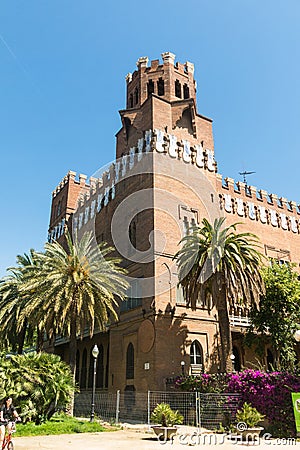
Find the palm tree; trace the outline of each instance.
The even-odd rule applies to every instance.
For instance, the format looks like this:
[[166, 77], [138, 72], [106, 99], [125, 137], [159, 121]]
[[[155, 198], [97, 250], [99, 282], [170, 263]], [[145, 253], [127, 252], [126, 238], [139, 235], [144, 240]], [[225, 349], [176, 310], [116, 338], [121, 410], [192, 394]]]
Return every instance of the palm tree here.
[[31, 327], [28, 323], [26, 316], [20, 315], [25, 305], [30, 298], [28, 294], [21, 293], [21, 288], [26, 278], [27, 268], [35, 264], [34, 255], [34, 250], [31, 249], [29, 255], [26, 254], [17, 256], [17, 266], [8, 269], [9, 275], [0, 279], [0, 334], [2, 343], [6, 349], [10, 347], [13, 351], [17, 351], [18, 354], [22, 354], [26, 338], [33, 342], [34, 327]]
[[229, 306], [239, 302], [245, 306], [257, 303], [263, 290], [263, 283], [259, 268], [263, 257], [257, 248], [259, 245], [257, 236], [251, 233], [236, 233], [237, 223], [226, 228], [222, 227], [226, 218], [218, 218], [212, 226], [205, 218], [202, 222], [203, 227], [192, 227], [191, 233], [181, 239], [182, 247], [175, 256], [178, 266], [179, 283], [182, 287], [188, 305], [195, 309], [198, 298], [205, 297], [210, 291], [218, 313], [221, 347], [221, 355], [220, 368], [222, 372], [233, 370], [230, 357], [232, 350], [232, 341], [229, 317]]
[[72, 374], [75, 380], [77, 341], [78, 336], [82, 338], [87, 326], [91, 337], [96, 326], [101, 331], [105, 330], [110, 318], [118, 318], [114, 307], [118, 304], [116, 297], [122, 300], [125, 296], [128, 284], [124, 276], [125, 270], [118, 265], [122, 261], [116, 257], [108, 256], [114, 249], [104, 244], [92, 246], [92, 233], [85, 233], [79, 242], [76, 237], [73, 243], [69, 231], [66, 231], [66, 249], [57, 242], [45, 243], [45, 252], [35, 254], [38, 264], [29, 268], [29, 275], [21, 290], [24, 294], [31, 293], [31, 299], [23, 308], [22, 317], [27, 317], [30, 323], [39, 323], [40, 329], [45, 331], [50, 338], [58, 334], [69, 338], [69, 362]]

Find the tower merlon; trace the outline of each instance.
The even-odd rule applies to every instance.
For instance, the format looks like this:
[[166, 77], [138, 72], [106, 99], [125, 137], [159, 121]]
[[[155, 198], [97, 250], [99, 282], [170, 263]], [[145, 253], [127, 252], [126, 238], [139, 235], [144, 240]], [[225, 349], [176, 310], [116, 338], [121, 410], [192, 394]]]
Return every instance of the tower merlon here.
[[79, 180], [80, 184], [86, 184], [87, 176], [88, 175], [83, 174], [79, 174]]
[[132, 80], [132, 73], [130, 72], [126, 75], [125, 79], [127, 83], [131, 82]]
[[68, 177], [70, 178], [68, 179], [75, 179], [77, 173], [75, 171], [69, 170], [67, 176]]
[[185, 64], [187, 72], [192, 74], [193, 76], [194, 72], [194, 64], [192, 63], [187, 61]]
[[174, 65], [175, 59], [175, 57], [176, 55], [170, 52], [165, 52], [161, 54], [163, 61], [164, 64], [170, 64]]
[[142, 68], [146, 68], [148, 65], [149, 58], [146, 56], [142, 57], [140, 57], [137, 62], [136, 64], [139, 69]]

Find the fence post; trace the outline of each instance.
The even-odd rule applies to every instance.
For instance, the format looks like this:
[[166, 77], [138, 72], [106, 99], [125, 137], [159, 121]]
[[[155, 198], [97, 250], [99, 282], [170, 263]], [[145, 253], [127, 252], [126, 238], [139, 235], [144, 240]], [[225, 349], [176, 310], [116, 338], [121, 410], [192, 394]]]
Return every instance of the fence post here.
[[147, 406], [148, 410], [147, 408], [148, 424], [148, 431], [151, 431], [150, 422], [150, 394], [151, 394], [149, 390], [148, 389], [147, 396]]
[[200, 397], [201, 393], [200, 392], [196, 392], [196, 409], [197, 427], [199, 428], [199, 432], [201, 435], [201, 402]]
[[119, 415], [120, 409], [119, 411], [120, 405], [120, 390], [117, 390], [116, 406], [116, 423], [120, 422], [119, 421]]

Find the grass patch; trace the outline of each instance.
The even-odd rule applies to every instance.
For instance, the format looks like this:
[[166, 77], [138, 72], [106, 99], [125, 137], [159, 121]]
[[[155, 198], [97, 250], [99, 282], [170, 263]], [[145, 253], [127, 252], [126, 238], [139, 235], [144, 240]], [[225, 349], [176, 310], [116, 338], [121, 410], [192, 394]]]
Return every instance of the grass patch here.
[[16, 436], [28, 436], [51, 435], [82, 433], [97, 432], [114, 431], [118, 429], [117, 427], [105, 427], [100, 424], [97, 420], [92, 423], [88, 421], [70, 417], [64, 414], [55, 414], [50, 420], [40, 425], [36, 425], [31, 422], [24, 424], [17, 424], [17, 429]]

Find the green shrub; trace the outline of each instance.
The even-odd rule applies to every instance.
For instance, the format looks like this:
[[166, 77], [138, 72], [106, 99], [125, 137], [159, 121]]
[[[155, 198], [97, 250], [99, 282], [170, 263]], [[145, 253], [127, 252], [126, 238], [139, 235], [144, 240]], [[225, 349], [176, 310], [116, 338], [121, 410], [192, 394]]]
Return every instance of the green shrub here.
[[247, 426], [248, 428], [252, 428], [256, 426], [265, 416], [258, 412], [258, 410], [250, 405], [249, 403], [245, 402], [243, 405], [242, 409], [237, 411], [236, 416], [237, 420], [240, 422], [244, 422]]
[[151, 417], [151, 421], [161, 425], [165, 427], [183, 423], [183, 417], [177, 410], [175, 411], [172, 410], [169, 404], [163, 403], [159, 403], [156, 407], [152, 413]]
[[38, 424], [50, 419], [55, 412], [66, 408], [74, 394], [75, 389], [71, 373], [68, 365], [62, 361], [59, 356], [46, 353], [29, 353], [31, 354], [16, 355], [8, 359], [3, 356], [0, 359], [0, 399], [11, 395], [15, 405], [23, 421], [33, 421]]

